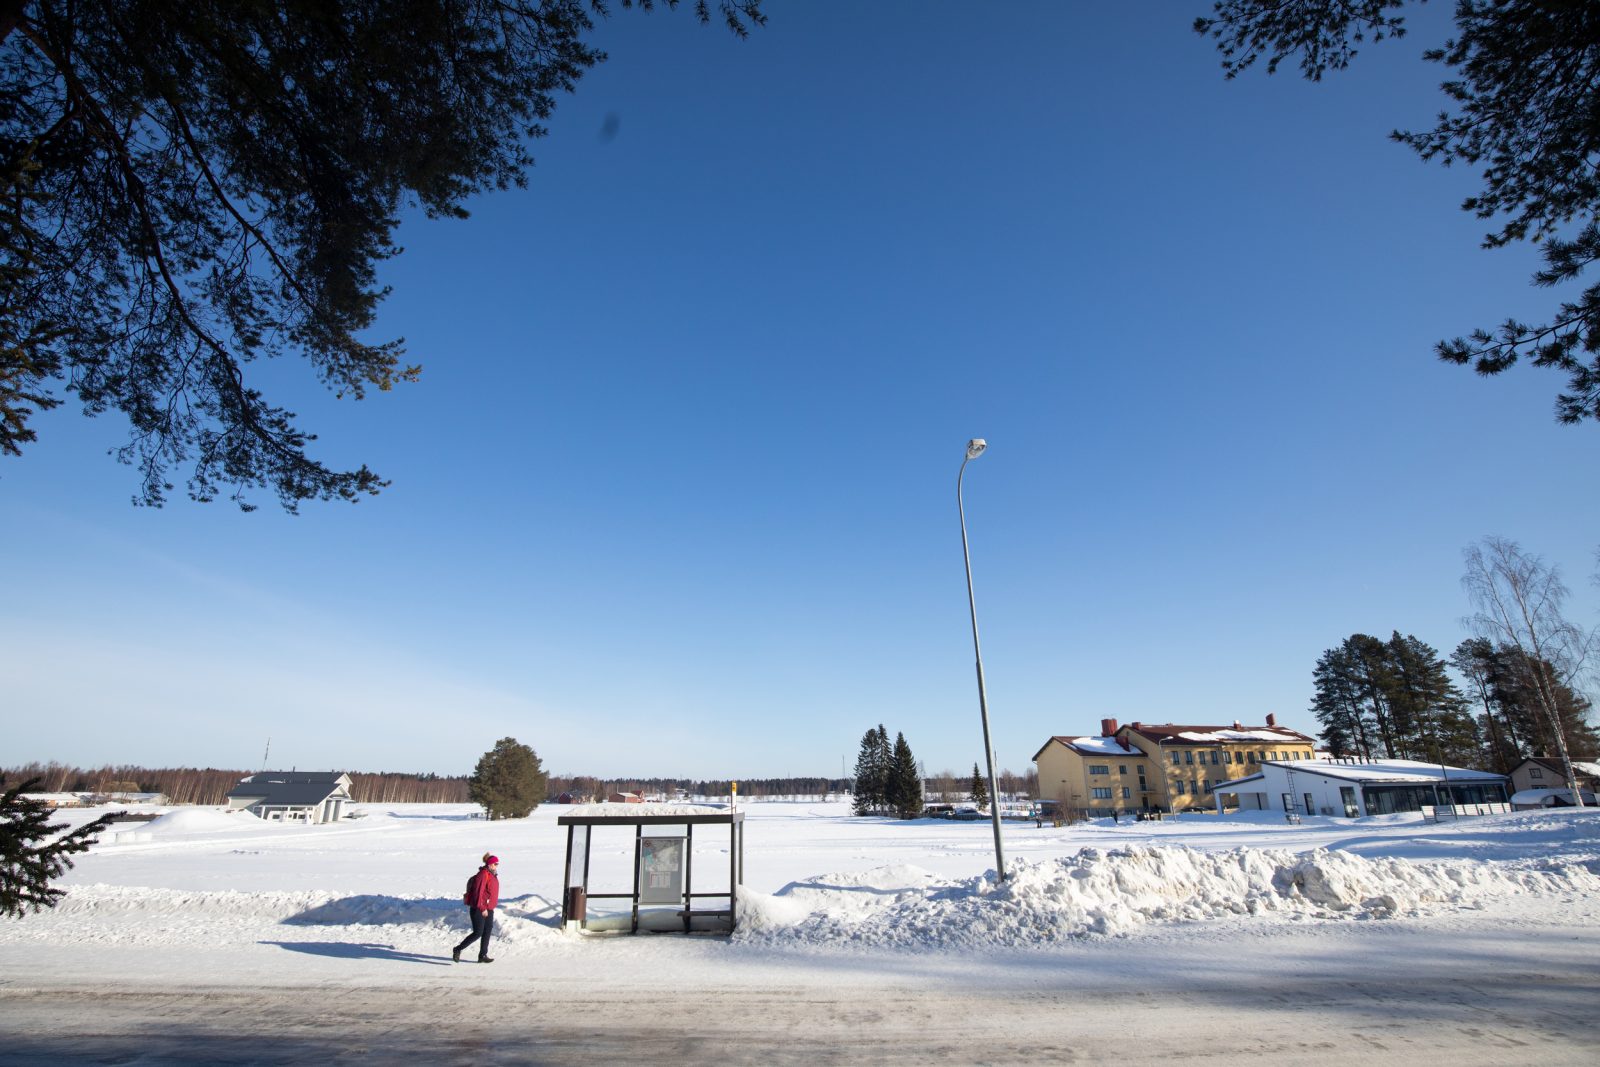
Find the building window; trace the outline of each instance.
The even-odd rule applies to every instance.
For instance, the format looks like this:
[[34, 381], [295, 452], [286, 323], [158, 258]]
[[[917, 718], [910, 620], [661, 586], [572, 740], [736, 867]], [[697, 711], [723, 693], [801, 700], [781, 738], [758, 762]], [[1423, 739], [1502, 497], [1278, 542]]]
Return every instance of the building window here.
[[1542, 778], [1542, 768], [1535, 766], [1530, 769], [1530, 778]]
[[1119, 775], [1126, 775], [1128, 772], [1126, 765], [1119, 765], [1118, 770]]
[[1205, 792], [1209, 794], [1213, 793], [1215, 783], [1208, 779], [1204, 784]]
[[1189, 764], [1193, 764], [1194, 760], [1192, 751], [1184, 751], [1185, 763]]
[[1210, 760], [1213, 765], [1216, 765], [1219, 761], [1219, 754], [1217, 750], [1212, 750], [1210, 754]]
[[1108, 765], [1089, 765], [1088, 770], [1090, 775], [1107, 775], [1110, 773]]
[[1131, 799], [1131, 792], [1129, 787], [1125, 786], [1121, 788], [1122, 798], [1125, 799]]
[[1172, 764], [1180, 764], [1180, 754], [1176, 751], [1170, 752]]
[[1222, 762], [1225, 764], [1231, 764], [1233, 760], [1231, 752], [1227, 751], [1222, 751]]
[[1112, 790], [1109, 788], [1103, 788], [1097, 787], [1092, 789], [1092, 798], [1098, 800], [1107, 800], [1112, 799]]
[[1180, 780], [1175, 783], [1175, 793], [1182, 794], [1186, 792], [1186, 782]]
[[1246, 755], [1248, 758], [1249, 763], [1254, 764], [1256, 761], [1256, 753], [1252, 752], [1247, 752]]

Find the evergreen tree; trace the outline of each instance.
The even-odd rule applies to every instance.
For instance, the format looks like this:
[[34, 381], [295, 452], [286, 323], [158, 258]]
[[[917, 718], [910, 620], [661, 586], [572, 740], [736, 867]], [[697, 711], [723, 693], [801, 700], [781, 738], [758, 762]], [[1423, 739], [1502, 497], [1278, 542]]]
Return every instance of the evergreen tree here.
[[482, 805], [490, 819], [523, 818], [532, 812], [546, 797], [547, 777], [534, 750], [509, 736], [498, 741], [492, 749], [480, 758], [468, 783], [468, 795], [473, 802]]
[[[35, 440], [28, 417], [75, 393], [89, 415], [117, 409], [131, 421], [130, 441], [118, 456], [138, 468], [146, 504], [164, 499], [169, 469], [192, 464], [188, 491], [199, 500], [265, 487], [289, 510], [307, 499], [357, 499], [387, 484], [367, 468], [333, 470], [307, 453], [311, 435], [254, 387], [252, 363], [284, 352], [302, 356], [337, 396], [357, 398], [416, 378], [401, 343], [370, 340], [383, 297], [378, 266], [402, 251], [394, 237], [404, 211], [461, 219], [473, 194], [522, 184], [556, 101], [606, 55], [589, 42], [600, 0], [285, 0], [254, 2], [8, 0], [0, 11], [0, 442], [1, 455]], [[765, 20], [758, 0], [714, 0], [719, 20], [739, 36]], [[677, 0], [621, 0], [624, 7], [676, 6]], [[713, 0], [695, 0], [696, 17], [711, 20]]]
[[882, 792], [882, 767], [880, 763], [878, 731], [868, 728], [862, 739], [855, 771], [855, 792], [853, 800], [853, 812], [857, 815], [869, 815], [879, 806], [876, 799]]
[[1317, 662], [1313, 674], [1315, 689], [1311, 710], [1322, 727], [1321, 736], [1323, 743], [1334, 757], [1343, 757], [1366, 753], [1364, 706], [1350, 665], [1350, 652], [1343, 646], [1325, 651]]
[[1482, 710], [1479, 722], [1485, 756], [1483, 766], [1498, 773], [1509, 775], [1520, 760], [1516, 731], [1505, 715], [1499, 692], [1504, 669], [1491, 642], [1483, 638], [1469, 638], [1459, 644], [1451, 656], [1450, 663], [1466, 681], [1473, 703]]
[[1477, 764], [1482, 752], [1478, 726], [1435, 649], [1413, 636], [1394, 631], [1387, 643], [1367, 634], [1353, 634], [1337, 648], [1326, 650], [1313, 671], [1315, 691], [1311, 709], [1323, 727], [1322, 738], [1332, 755], [1406, 759], [1462, 765]]
[[882, 811], [890, 810], [893, 806], [891, 796], [894, 767], [894, 752], [885, 727], [881, 722], [877, 730], [877, 752], [876, 759], [879, 770], [875, 783], [875, 790], [872, 798], [874, 810]]
[[1316, 691], [1311, 709], [1323, 726], [1323, 739], [1333, 756], [1353, 755], [1370, 758], [1376, 755], [1395, 756], [1389, 725], [1389, 710], [1385, 698], [1388, 684], [1385, 645], [1376, 638], [1365, 634], [1353, 634], [1337, 648], [1325, 651], [1314, 669]]
[[974, 763], [970, 788], [972, 802], [980, 809], [987, 807], [989, 803], [988, 789], [986, 780], [981, 773], [978, 764]]
[[109, 813], [68, 834], [53, 836], [66, 827], [65, 823], [49, 823], [49, 810], [43, 803], [21, 796], [40, 784], [34, 777], [0, 796], [0, 916], [22, 918], [28, 913], [54, 906], [66, 892], [49, 884], [73, 866], [71, 855], [86, 851], [113, 817]]
[[1482, 753], [1477, 725], [1446, 670], [1446, 664], [1437, 651], [1415, 637], [1394, 631], [1388, 646], [1388, 698], [1398, 745], [1403, 758], [1460, 766], [1472, 766]]
[[[1513, 766], [1524, 757], [1535, 755], [1558, 757], [1561, 746], [1556, 731], [1556, 723], [1569, 751], [1584, 756], [1600, 752], [1600, 736], [1588, 719], [1593, 706], [1588, 698], [1558, 678], [1555, 670], [1548, 662], [1535, 664], [1517, 648], [1507, 645], [1495, 649], [1491, 697], [1507, 727], [1507, 733], [1517, 738], [1520, 744], [1511, 761]], [[1536, 679], [1545, 678], [1554, 717], [1544, 711]]]
[[915, 759], [902, 733], [897, 733], [892, 752], [887, 800], [890, 808], [902, 819], [914, 818], [921, 814], [923, 807], [922, 783]]
[[[1441, 87], [1456, 113], [1441, 112], [1433, 129], [1390, 134], [1426, 160], [1482, 167], [1483, 187], [1460, 206], [1495, 227], [1484, 238], [1486, 248], [1527, 240], [1542, 247], [1545, 267], [1532, 278], [1540, 286], [1571, 284], [1600, 259], [1600, 184], [1593, 165], [1600, 152], [1600, 79], [1595, 75], [1600, 29], [1594, 3], [1581, 0], [1461, 0], [1454, 7], [1455, 28], [1450, 39], [1422, 55], [1450, 69]], [[1213, 0], [1213, 18], [1197, 18], [1194, 29], [1217, 40], [1228, 78], [1263, 58], [1269, 74], [1285, 59], [1298, 56], [1301, 72], [1311, 81], [1348, 66], [1359, 45], [1404, 34], [1403, 0], [1305, 0]], [[1570, 423], [1600, 416], [1600, 284], [1592, 285], [1561, 304], [1546, 324], [1530, 325], [1516, 320], [1435, 346], [1439, 358], [1489, 374], [1498, 374], [1522, 359], [1567, 373], [1568, 389], [1556, 398], [1557, 419]]]

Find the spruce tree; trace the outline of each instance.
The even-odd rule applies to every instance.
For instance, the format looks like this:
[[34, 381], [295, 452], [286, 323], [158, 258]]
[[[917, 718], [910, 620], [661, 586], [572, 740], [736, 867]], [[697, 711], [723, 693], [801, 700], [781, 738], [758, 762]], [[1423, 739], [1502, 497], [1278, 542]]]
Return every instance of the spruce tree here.
[[468, 783], [468, 798], [484, 807], [489, 819], [522, 818], [531, 813], [546, 797], [547, 777], [534, 750], [510, 737], [497, 741], [494, 747], [480, 758]]
[[874, 808], [881, 810], [892, 809], [892, 779], [894, 771], [894, 751], [884, 725], [880, 723], [877, 729], [877, 765], [879, 769], [874, 797]]
[[41, 802], [29, 799], [21, 795], [39, 785], [39, 778], [31, 778], [0, 796], [0, 915], [21, 918], [28, 913], [54, 906], [66, 892], [49, 884], [73, 866], [71, 855], [86, 851], [113, 817], [111, 812], [68, 834], [55, 837], [67, 824], [49, 822], [49, 809]]
[[853, 812], [857, 815], [868, 815], [877, 807], [876, 798], [882, 792], [881, 783], [882, 776], [879, 754], [878, 731], [869, 728], [862, 739], [855, 771], [855, 793], [853, 801]]
[[989, 801], [987, 782], [980, 772], [978, 764], [974, 763], [971, 782], [971, 798], [974, 805], [981, 809], [987, 806]]
[[914, 818], [921, 814], [923, 807], [922, 784], [915, 759], [902, 734], [897, 733], [892, 753], [888, 802], [897, 815], [904, 819]]

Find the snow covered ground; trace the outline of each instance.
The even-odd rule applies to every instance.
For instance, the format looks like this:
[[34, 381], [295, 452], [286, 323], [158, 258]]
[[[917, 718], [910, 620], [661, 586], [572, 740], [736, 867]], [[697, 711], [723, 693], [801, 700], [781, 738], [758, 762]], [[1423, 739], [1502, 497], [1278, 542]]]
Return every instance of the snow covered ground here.
[[[360, 805], [361, 818], [321, 827], [261, 823], [247, 815], [183, 808], [104, 838], [63, 882], [71, 892], [53, 911], [0, 923], [0, 1063], [388, 1062], [555, 1063], [625, 1059], [751, 1063], [1171, 1062], [1172, 1058], [1317, 1063], [1447, 1056], [1452, 1063], [1600, 1063], [1600, 813], [1557, 809], [1429, 824], [1412, 814], [1360, 820], [1310, 818], [1294, 827], [1263, 813], [1065, 827], [1005, 824], [1009, 879], [996, 882], [990, 823], [854, 819], [842, 803], [746, 804], [745, 891], [734, 937], [600, 936], [561, 930], [558, 916], [565, 836], [550, 805], [519, 821], [488, 824], [460, 806]], [[451, 964], [448, 950], [467, 930], [461, 888], [486, 849], [501, 857], [502, 896], [492, 965]], [[631, 830], [596, 837], [591, 890], [625, 890], [632, 870]], [[726, 835], [696, 832], [696, 889], [726, 878]]]

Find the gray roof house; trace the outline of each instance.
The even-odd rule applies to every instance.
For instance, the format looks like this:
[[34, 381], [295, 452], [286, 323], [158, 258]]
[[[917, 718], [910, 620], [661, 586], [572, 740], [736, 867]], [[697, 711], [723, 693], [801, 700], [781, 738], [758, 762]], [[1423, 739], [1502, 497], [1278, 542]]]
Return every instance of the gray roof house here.
[[227, 810], [245, 810], [267, 821], [301, 821], [312, 824], [331, 823], [342, 817], [344, 806], [351, 801], [349, 775], [339, 772], [291, 772], [272, 771], [249, 775], [227, 794]]
[[[1564, 765], [1560, 759], [1547, 756], [1534, 756], [1524, 759], [1511, 773], [1513, 794], [1541, 790], [1554, 790], [1559, 804], [1571, 804], [1571, 794], [1567, 786]], [[1578, 786], [1587, 793], [1600, 792], [1600, 759], [1592, 756], [1571, 756], [1571, 763]], [[1585, 804], [1591, 802], [1585, 797]]]

